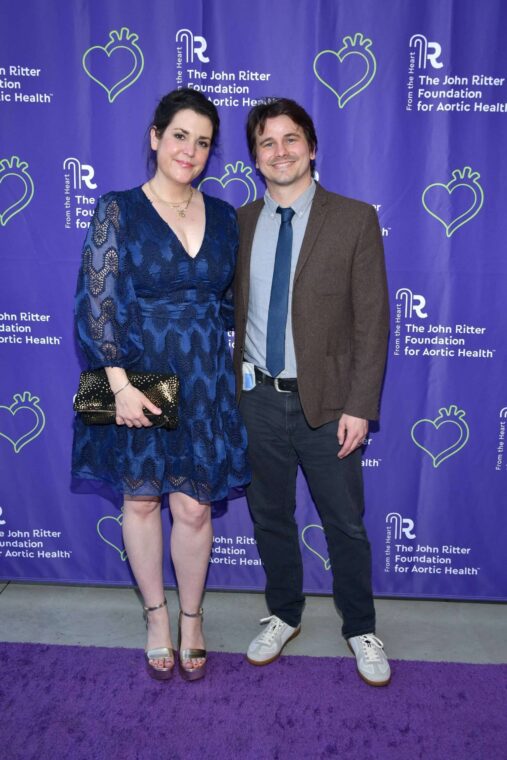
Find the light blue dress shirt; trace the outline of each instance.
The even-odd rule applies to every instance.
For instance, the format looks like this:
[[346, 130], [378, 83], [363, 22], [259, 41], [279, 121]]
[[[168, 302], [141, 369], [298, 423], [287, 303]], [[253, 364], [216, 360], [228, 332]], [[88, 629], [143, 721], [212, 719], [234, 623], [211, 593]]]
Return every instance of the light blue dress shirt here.
[[[266, 367], [266, 345], [267, 323], [276, 249], [281, 221], [281, 216], [275, 212], [279, 206], [266, 191], [264, 198], [264, 206], [259, 216], [253, 241], [250, 268], [250, 287], [244, 358], [268, 374]], [[296, 213], [292, 219], [293, 237], [289, 291], [288, 312], [285, 339], [285, 368], [278, 377], [297, 378], [297, 369], [292, 330], [292, 295], [294, 275], [302, 244], [316, 187], [313, 179], [311, 185], [290, 205]]]

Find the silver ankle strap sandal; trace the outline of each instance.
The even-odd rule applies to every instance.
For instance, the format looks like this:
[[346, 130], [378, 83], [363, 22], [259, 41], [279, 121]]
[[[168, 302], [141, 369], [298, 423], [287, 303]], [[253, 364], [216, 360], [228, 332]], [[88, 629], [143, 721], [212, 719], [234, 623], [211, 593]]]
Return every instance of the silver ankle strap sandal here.
[[[172, 677], [177, 655], [176, 650], [166, 647], [148, 649], [144, 652], [147, 670], [150, 677], [156, 680], [167, 680]], [[143, 617], [145, 621], [147, 630], [149, 622], [149, 613], [167, 606], [167, 601], [165, 598], [163, 602], [152, 607], [143, 606]], [[163, 667], [159, 667], [154, 664], [154, 660], [162, 660], [169, 664]]]
[[[192, 648], [181, 650], [181, 624], [182, 616], [193, 618], [203, 618], [203, 607], [196, 613], [188, 613], [180, 609], [178, 621], [178, 638], [179, 660], [180, 673], [183, 678], [188, 681], [192, 681], [200, 679], [204, 677], [207, 663], [206, 659], [207, 655], [206, 650]], [[189, 668], [185, 668], [183, 664], [185, 660], [190, 661], [200, 659], [204, 659], [204, 663], [200, 666]]]

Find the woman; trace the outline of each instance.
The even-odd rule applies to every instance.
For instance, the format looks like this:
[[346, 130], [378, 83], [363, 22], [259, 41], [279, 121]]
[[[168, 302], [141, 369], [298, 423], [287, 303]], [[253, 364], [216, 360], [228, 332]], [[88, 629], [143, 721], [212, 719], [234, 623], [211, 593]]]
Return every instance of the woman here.
[[[218, 133], [219, 119], [215, 106], [197, 91], [183, 89], [166, 94], [156, 109], [149, 135], [156, 167], [153, 177], [139, 188], [107, 194], [100, 199], [85, 241], [76, 299], [76, 321], [79, 340], [92, 369], [104, 367], [116, 401], [116, 425], [88, 426], [76, 419], [73, 456], [73, 475], [105, 481], [124, 494], [123, 536], [129, 562], [143, 598], [147, 632], [146, 662], [150, 675], [163, 681], [173, 674], [176, 656], [172, 644], [162, 573], [161, 497], [167, 492], [172, 515], [171, 554], [177, 578], [181, 611], [178, 622], [181, 676], [191, 681], [204, 676], [206, 659], [202, 629], [201, 603], [212, 543], [210, 502], [225, 498], [230, 488], [245, 484], [250, 479], [245, 455], [246, 435], [234, 404], [234, 383], [226, 333], [232, 309], [225, 295], [233, 275], [237, 245], [237, 229], [234, 209], [225, 202], [202, 194], [191, 185], [202, 172]], [[153, 428], [144, 411], [160, 414], [160, 410], [127, 380], [126, 369], [176, 373], [181, 381], [178, 429]]]

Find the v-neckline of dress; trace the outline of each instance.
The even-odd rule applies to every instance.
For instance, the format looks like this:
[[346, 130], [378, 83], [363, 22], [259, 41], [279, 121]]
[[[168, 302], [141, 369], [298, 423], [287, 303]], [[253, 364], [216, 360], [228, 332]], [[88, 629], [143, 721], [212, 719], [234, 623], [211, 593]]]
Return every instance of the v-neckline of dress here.
[[205, 217], [204, 234], [199, 248], [194, 256], [189, 253], [183, 244], [181, 240], [174, 230], [158, 212], [155, 208], [142, 188], [142, 186], [139, 186], [139, 191], [154, 214], [160, 221], [170, 232], [181, 248], [183, 252], [189, 259], [194, 260], [198, 258], [203, 248], [207, 236], [208, 224], [208, 220], [207, 197], [205, 193], [202, 193], [204, 206]]

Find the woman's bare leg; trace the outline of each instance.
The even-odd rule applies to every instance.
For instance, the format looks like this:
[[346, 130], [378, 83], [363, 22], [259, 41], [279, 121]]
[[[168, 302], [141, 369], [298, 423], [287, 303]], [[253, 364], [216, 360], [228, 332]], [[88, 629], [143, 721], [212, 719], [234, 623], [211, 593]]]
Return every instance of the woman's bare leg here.
[[[173, 525], [171, 535], [171, 554], [177, 577], [181, 610], [189, 613], [197, 613], [201, 605], [205, 581], [208, 568], [212, 541], [211, 506], [199, 502], [183, 493], [170, 493], [169, 502], [173, 518]], [[191, 618], [183, 615], [181, 619], [182, 640], [180, 648], [205, 648], [202, 630], [202, 622], [199, 617]], [[204, 663], [203, 658], [184, 661], [184, 668], [199, 667]]]
[[[127, 498], [124, 503], [123, 530], [123, 538], [129, 562], [146, 607], [158, 606], [165, 598], [162, 567], [163, 547], [160, 499], [147, 497], [139, 498]], [[167, 606], [148, 613], [147, 649], [163, 647], [172, 648]], [[155, 667], [164, 668], [169, 667], [169, 662], [163, 659], [152, 660]]]

